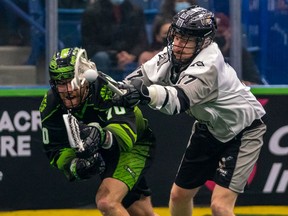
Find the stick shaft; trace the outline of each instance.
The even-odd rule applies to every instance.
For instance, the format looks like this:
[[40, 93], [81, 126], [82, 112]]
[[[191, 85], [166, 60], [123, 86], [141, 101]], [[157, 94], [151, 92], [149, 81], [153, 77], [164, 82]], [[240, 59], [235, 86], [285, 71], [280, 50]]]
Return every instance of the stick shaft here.
[[96, 72], [98, 72], [98, 76], [107, 83], [107, 87], [109, 88], [115, 93], [120, 96], [123, 96], [124, 95], [123, 91], [120, 90], [117, 86], [113, 84], [113, 82], [110, 77], [103, 73], [99, 71]]

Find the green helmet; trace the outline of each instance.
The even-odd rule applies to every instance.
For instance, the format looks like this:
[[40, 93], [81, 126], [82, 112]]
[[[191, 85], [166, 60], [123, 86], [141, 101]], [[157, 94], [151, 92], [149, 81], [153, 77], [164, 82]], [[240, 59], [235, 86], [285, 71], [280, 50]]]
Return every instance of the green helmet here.
[[77, 54], [79, 50], [80, 49], [76, 47], [74, 48], [65, 48], [59, 51], [54, 54], [52, 60], [50, 61], [49, 68], [49, 72], [51, 81], [60, 81], [64, 79], [70, 79], [74, 78], [74, 70], [76, 59]]

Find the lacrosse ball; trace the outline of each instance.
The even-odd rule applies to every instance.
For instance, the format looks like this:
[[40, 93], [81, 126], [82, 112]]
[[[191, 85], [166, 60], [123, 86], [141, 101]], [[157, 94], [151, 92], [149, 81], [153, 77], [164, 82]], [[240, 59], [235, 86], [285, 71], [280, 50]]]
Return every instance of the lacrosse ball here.
[[98, 75], [97, 71], [92, 69], [89, 69], [85, 71], [83, 75], [84, 75], [84, 77], [87, 81], [92, 82], [96, 80], [98, 76]]

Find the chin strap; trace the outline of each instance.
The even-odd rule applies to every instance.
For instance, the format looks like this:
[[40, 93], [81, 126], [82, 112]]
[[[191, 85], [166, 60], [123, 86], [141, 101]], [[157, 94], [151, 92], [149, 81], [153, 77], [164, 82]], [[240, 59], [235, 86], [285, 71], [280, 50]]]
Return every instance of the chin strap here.
[[173, 66], [171, 69], [171, 72], [170, 79], [173, 84], [176, 84], [177, 80], [178, 81], [180, 74], [180, 67], [179, 65], [175, 65], [177, 66]]

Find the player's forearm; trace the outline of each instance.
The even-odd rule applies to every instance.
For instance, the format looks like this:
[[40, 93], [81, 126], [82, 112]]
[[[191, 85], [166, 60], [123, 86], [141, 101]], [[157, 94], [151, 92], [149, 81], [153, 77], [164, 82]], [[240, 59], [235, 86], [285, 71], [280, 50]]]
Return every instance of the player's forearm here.
[[179, 114], [181, 111], [181, 105], [179, 100], [177, 96], [178, 94], [177, 89], [173, 87], [166, 87], [158, 85], [150, 85], [152, 86], [148, 87], [149, 92], [149, 96], [151, 99], [149, 106], [154, 109], [160, 110], [162, 112], [166, 114], [171, 115]]

